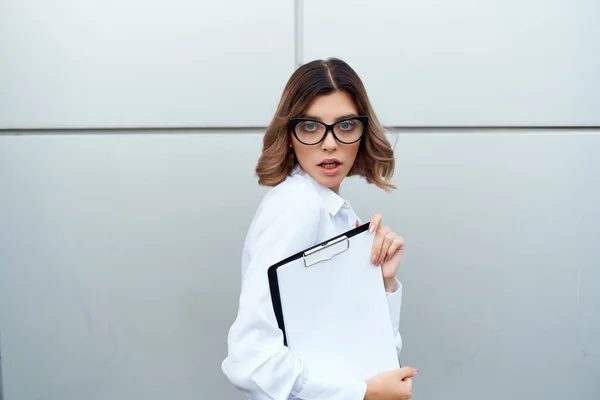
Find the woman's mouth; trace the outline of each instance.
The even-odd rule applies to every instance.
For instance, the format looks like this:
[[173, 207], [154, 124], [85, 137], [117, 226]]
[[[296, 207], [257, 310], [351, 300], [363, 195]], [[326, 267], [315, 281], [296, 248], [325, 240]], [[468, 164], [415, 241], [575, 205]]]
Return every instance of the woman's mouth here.
[[325, 175], [332, 176], [338, 173], [341, 163], [339, 160], [335, 159], [327, 159], [319, 163], [318, 166]]
[[328, 162], [319, 164], [322, 168], [328, 169], [332, 169], [337, 167], [340, 164], [336, 162]]

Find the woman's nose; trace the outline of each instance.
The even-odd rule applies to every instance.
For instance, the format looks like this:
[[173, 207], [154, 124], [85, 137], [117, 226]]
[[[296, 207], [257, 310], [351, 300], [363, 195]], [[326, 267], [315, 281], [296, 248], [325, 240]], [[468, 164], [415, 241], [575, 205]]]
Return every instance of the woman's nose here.
[[332, 131], [328, 131], [322, 143], [322, 146], [324, 150], [331, 150], [337, 148], [337, 142], [334, 136]]

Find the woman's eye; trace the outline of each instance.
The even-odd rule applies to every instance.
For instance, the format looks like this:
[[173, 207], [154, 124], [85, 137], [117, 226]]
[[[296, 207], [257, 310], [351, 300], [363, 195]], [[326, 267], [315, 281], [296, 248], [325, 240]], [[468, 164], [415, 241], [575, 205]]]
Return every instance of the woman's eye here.
[[308, 132], [313, 132], [317, 130], [317, 127], [315, 123], [306, 123], [302, 125], [302, 129]]
[[351, 122], [344, 122], [340, 124], [340, 128], [343, 130], [347, 131], [348, 130], [352, 130], [354, 126], [355, 125]]

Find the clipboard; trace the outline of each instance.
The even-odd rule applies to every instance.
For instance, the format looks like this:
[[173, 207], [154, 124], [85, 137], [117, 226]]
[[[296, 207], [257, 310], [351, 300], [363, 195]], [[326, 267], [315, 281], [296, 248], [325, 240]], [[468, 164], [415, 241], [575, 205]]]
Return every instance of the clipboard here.
[[384, 371], [399, 368], [399, 363], [394, 334], [380, 267], [373, 265], [370, 260], [374, 234], [368, 232], [367, 223], [289, 257], [268, 268], [268, 276], [272, 302], [278, 325], [283, 334], [284, 345], [306, 363], [311, 371], [328, 377], [335, 375], [345, 378], [368, 379]]

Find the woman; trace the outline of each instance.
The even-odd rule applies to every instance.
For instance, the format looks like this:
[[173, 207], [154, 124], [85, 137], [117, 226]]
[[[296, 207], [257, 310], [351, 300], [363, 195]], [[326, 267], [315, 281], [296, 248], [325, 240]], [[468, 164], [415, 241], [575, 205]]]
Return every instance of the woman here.
[[[390, 182], [394, 168], [393, 151], [373, 111], [360, 78], [345, 62], [337, 59], [313, 61], [298, 68], [287, 83], [276, 113], [265, 134], [262, 153], [256, 169], [260, 184], [272, 188], [263, 199], [248, 231], [242, 258], [242, 285], [237, 318], [230, 329], [228, 339], [228, 355], [222, 365], [223, 372], [234, 385], [252, 399], [409, 399], [412, 395], [412, 378], [418, 371], [409, 367], [383, 373], [366, 382], [362, 381], [334, 382], [326, 376], [313, 376], [310, 372], [310, 365], [306, 365], [283, 344], [282, 332], [278, 328], [271, 301], [267, 275], [268, 267], [289, 256], [361, 224], [349, 203], [340, 195], [340, 185], [346, 176], [358, 175], [386, 191], [395, 188]], [[382, 217], [377, 213], [370, 221], [370, 232], [376, 232], [372, 252], [372, 262], [381, 267], [396, 339], [398, 353], [402, 345], [399, 327], [402, 286], [396, 277], [404, 249], [404, 240], [382, 224]]]

